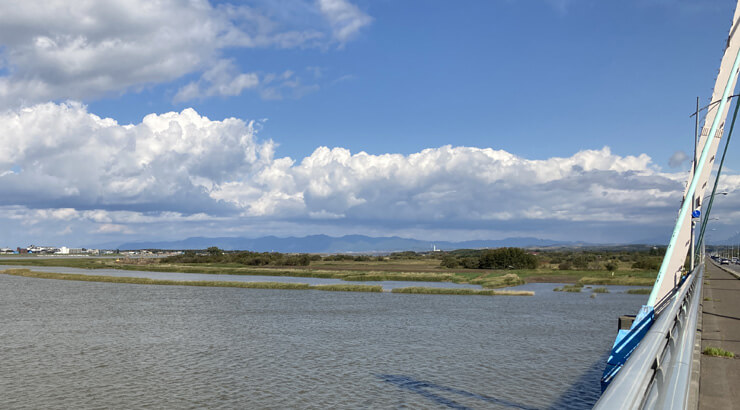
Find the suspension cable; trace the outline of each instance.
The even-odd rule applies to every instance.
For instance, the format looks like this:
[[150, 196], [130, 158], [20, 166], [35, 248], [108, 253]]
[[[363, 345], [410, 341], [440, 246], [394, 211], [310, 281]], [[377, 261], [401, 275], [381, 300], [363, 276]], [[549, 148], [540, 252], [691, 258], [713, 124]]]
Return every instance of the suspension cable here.
[[[704, 239], [705, 232], [708, 220], [713, 204], [714, 199], [725, 158], [737, 117], [740, 104], [736, 101], [731, 125], [718, 169], [716, 175], [712, 191], [705, 215], [703, 217], [701, 229], [699, 237], [698, 244], [702, 244]], [[695, 257], [699, 257], [698, 253]], [[707, 143], [711, 143], [709, 140]]]

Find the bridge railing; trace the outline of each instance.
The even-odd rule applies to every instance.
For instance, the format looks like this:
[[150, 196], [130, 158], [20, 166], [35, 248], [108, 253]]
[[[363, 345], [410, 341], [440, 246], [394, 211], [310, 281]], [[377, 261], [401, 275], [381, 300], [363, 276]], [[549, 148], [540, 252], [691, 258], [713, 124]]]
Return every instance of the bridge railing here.
[[596, 404], [594, 409], [675, 409], [688, 407], [691, 370], [698, 315], [704, 271], [704, 265], [699, 265], [684, 283], [666, 307]]

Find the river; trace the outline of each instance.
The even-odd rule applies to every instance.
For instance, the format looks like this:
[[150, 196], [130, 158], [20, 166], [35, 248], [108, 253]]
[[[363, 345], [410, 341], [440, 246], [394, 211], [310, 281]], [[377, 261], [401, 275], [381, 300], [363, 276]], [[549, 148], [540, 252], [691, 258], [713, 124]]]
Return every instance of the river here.
[[626, 295], [616, 286], [610, 294], [552, 292], [555, 284], [530, 284], [523, 288], [537, 291], [535, 297], [418, 295], [138, 285], [48, 280], [0, 275], [0, 344], [2, 407], [13, 409], [66, 408], [470, 408], [590, 408], [599, 396], [599, 377], [616, 331], [616, 316], [638, 310], [646, 295]]

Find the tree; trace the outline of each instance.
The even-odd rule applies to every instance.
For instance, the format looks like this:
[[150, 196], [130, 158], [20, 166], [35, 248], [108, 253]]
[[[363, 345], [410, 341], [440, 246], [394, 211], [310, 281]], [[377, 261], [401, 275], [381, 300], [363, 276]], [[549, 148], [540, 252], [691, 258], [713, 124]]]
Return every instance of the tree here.
[[648, 258], [642, 258], [632, 264], [632, 269], [653, 270], [658, 270], [660, 267], [660, 261], [656, 259]]
[[572, 262], [573, 266], [579, 269], [586, 269], [588, 266], [588, 262], [589, 262], [585, 256], [581, 254], [577, 255], [575, 255], [572, 260]]
[[479, 259], [474, 257], [463, 257], [461, 261], [462, 266], [467, 269], [476, 269], [481, 268]]
[[443, 266], [449, 268], [455, 268], [459, 266], [460, 264], [457, 258], [451, 255], [447, 255], [445, 256], [444, 256], [441, 262], [441, 266]]
[[481, 253], [480, 258], [479, 267], [483, 269], [536, 269], [538, 262], [536, 257], [519, 248], [499, 248], [485, 251]]

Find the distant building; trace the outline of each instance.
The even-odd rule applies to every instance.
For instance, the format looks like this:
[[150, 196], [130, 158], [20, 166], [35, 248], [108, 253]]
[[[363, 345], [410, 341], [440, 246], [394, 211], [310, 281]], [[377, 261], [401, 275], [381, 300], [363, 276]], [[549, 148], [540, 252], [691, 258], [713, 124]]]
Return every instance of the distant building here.
[[40, 254], [52, 254], [57, 252], [58, 248], [51, 246], [41, 246], [31, 245], [26, 248], [27, 253]]

